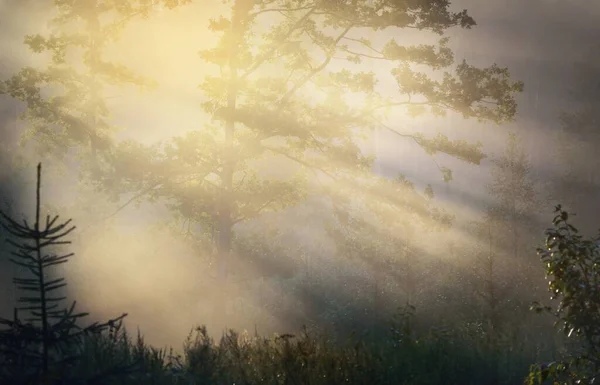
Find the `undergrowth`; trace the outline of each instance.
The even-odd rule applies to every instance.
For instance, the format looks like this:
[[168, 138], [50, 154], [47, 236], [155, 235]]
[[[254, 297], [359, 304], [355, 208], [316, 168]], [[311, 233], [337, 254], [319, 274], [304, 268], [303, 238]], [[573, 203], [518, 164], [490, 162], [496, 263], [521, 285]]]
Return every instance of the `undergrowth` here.
[[66, 297], [55, 296], [66, 284], [63, 278], [50, 279], [49, 271], [56, 265], [65, 263], [72, 254], [57, 255], [50, 252], [69, 243], [63, 238], [74, 230], [69, 221], [56, 225], [58, 218], [47, 218], [43, 229], [40, 220], [40, 188], [41, 166], [38, 166], [35, 224], [31, 226], [24, 220], [22, 225], [0, 211], [1, 225], [13, 237], [8, 241], [14, 248], [11, 261], [27, 270], [31, 276], [14, 278], [14, 284], [27, 295], [20, 298], [12, 319], [0, 319], [0, 381], [6, 385], [35, 384], [154, 384], [158, 385], [185, 384], [192, 385], [225, 384], [248, 385], [253, 384], [310, 385], [364, 384], [425, 385], [443, 384], [464, 385], [503, 385], [522, 384], [532, 363], [553, 356], [552, 345], [540, 354], [540, 346], [525, 340], [507, 331], [491, 344], [485, 334], [466, 323], [462, 326], [440, 327], [417, 333], [412, 326], [415, 308], [408, 306], [400, 311], [390, 324], [386, 338], [368, 340], [351, 336], [344, 342], [333, 342], [327, 336], [304, 330], [297, 335], [282, 335], [268, 338], [229, 331], [218, 341], [211, 340], [205, 326], [194, 328], [184, 343], [182, 355], [174, 354], [172, 350], [157, 349], [145, 343], [141, 333], [133, 338], [121, 324], [126, 313], [105, 323], [81, 327], [78, 323], [87, 313], [75, 313], [75, 303], [64, 309], [57, 308]]

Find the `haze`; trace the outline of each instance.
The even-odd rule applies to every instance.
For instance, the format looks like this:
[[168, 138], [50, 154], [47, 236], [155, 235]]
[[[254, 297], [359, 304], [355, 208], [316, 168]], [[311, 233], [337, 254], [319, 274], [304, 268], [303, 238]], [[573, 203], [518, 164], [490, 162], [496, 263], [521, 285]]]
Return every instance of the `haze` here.
[[[391, 179], [403, 173], [420, 194], [430, 184], [436, 207], [455, 218], [450, 228], [421, 230], [431, 224], [413, 224], [411, 208], [421, 203], [418, 198], [406, 192], [407, 207], [381, 208], [379, 220], [364, 214], [371, 227], [356, 242], [365, 246], [376, 236], [396, 238], [412, 252], [386, 250], [385, 258], [397, 256], [396, 265], [414, 263], [416, 286], [408, 291], [405, 267], [392, 274], [383, 262], [355, 248], [348, 251], [336, 244], [326, 229], [334, 218], [334, 206], [317, 187], [324, 178], [307, 172], [311, 189], [298, 202], [235, 224], [236, 243], [227, 291], [220, 286], [219, 263], [200, 235], [203, 226], [188, 222], [164, 201], [140, 198], [124, 206], [135, 194], [127, 191], [114, 200], [77, 180], [81, 165], [71, 158], [63, 161], [50, 154], [41, 155], [32, 143], [20, 148], [18, 143], [30, 122], [17, 119], [26, 106], [7, 95], [0, 95], [1, 191], [17, 214], [32, 215], [34, 165], [42, 161], [45, 209], [73, 219], [78, 228], [73, 239], [74, 258], [63, 268], [69, 283], [69, 295], [97, 319], [127, 312], [126, 327], [131, 330], [140, 329], [150, 343], [178, 347], [194, 325], [205, 324], [214, 336], [229, 328], [266, 334], [298, 331], [304, 324], [323, 329], [344, 323], [344, 316], [364, 323], [365, 309], [371, 309], [374, 293], [382, 298], [385, 314], [409, 299], [432, 315], [445, 313], [445, 295], [465, 296], [463, 312], [477, 311], [479, 304], [465, 299], [478, 274], [473, 273], [474, 253], [460, 251], [479, 247], [472, 223], [481, 220], [494, 200], [485, 186], [493, 182], [494, 161], [504, 154], [510, 133], [517, 134], [531, 169], [529, 176], [536, 194], [536, 207], [525, 213], [535, 227], [531, 232], [540, 243], [556, 202], [568, 204], [552, 183], [565, 173], [593, 181], [599, 175], [592, 160], [566, 164], [561, 157], [568, 145], [578, 149], [583, 140], [561, 130], [560, 113], [578, 111], [584, 104], [575, 96], [590, 84], [600, 84], [600, 46], [600, 3], [594, 1], [508, 0], [492, 2], [465, 0], [452, 2], [453, 12], [466, 8], [478, 24], [472, 30], [453, 28], [447, 31], [457, 64], [464, 59], [477, 67], [508, 66], [511, 81], [524, 81], [524, 91], [516, 95], [518, 111], [513, 122], [498, 125], [465, 118], [451, 111], [444, 118], [426, 114], [416, 117], [397, 110], [388, 117], [387, 125], [404, 134], [436, 135], [439, 131], [452, 139], [480, 142], [487, 157], [477, 166], [445, 154], [427, 154], [415, 141], [379, 127], [358, 142], [364, 156], [375, 156], [371, 172]], [[206, 98], [199, 86], [207, 76], [219, 76], [219, 68], [202, 61], [197, 52], [217, 45], [219, 35], [208, 30], [209, 19], [229, 14], [230, 4], [203, 0], [172, 9], [156, 10], [146, 19], [135, 19], [127, 24], [117, 42], [106, 47], [103, 58], [114, 60], [155, 81], [156, 87], [142, 91], [133, 87], [106, 88], [104, 96], [114, 125], [122, 129], [114, 135], [117, 143], [129, 139], [147, 146], [220, 123], [200, 108]], [[44, 67], [51, 55], [32, 53], [23, 42], [25, 34], [47, 33], [46, 24], [55, 8], [36, 1], [0, 0], [0, 80], [5, 80], [24, 66]], [[355, 177], [330, 186], [339, 199], [355, 200], [354, 205], [387, 204], [385, 194], [397, 191], [392, 188], [366, 189], [365, 175], [357, 171]], [[251, 164], [262, 177], [286, 181], [297, 174], [298, 164], [279, 157], [265, 157]], [[389, 73], [391, 67], [374, 61], [352, 67], [343, 60], [333, 61], [328, 69], [362, 68], [380, 77], [376, 92], [392, 95], [398, 87]], [[579, 203], [590, 208], [578, 216], [582, 228], [591, 233], [599, 227], [593, 184]], [[542, 266], [536, 266], [535, 243], [518, 251], [531, 267], [529, 281], [543, 284]], [[401, 31], [401, 44], [436, 44], [438, 35], [416, 30]], [[377, 46], [399, 32], [391, 29], [384, 32], [364, 32]], [[497, 270], [498, 279], [510, 282], [514, 269], [509, 262]], [[308, 87], [303, 90], [317, 102], [328, 96]], [[0, 306], [2, 313], [12, 308], [13, 292]], [[357, 109], [365, 100], [355, 95], [346, 101]], [[600, 88], [584, 91], [598, 104]], [[444, 182], [442, 168], [452, 169], [452, 181]], [[598, 158], [590, 144], [590, 153], [580, 154], [582, 159]], [[216, 317], [214, 307], [226, 302], [224, 313]], [[498, 246], [500, 255], [513, 247], [507, 243]], [[257, 29], [269, 27], [272, 19], [264, 19]], [[268, 75], [274, 68], [265, 67], [260, 74]], [[586, 70], [586, 82], [578, 78]], [[333, 159], [345, 166], [346, 159]], [[1, 270], [8, 266], [3, 256]]]

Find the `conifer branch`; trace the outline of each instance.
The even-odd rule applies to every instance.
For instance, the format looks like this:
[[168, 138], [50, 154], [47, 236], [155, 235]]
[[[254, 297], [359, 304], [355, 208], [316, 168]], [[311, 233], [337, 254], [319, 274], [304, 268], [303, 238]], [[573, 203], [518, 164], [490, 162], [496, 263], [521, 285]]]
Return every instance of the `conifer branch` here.
[[[0, 362], [0, 384], [58, 384], [60, 380], [69, 383], [79, 383], [78, 379], [72, 378], [70, 372], [74, 366], [82, 357], [82, 346], [84, 339], [91, 335], [100, 335], [106, 330], [118, 330], [127, 313], [103, 323], [95, 323], [86, 327], [81, 327], [76, 324], [77, 320], [88, 315], [87, 313], [75, 313], [75, 302], [68, 308], [59, 309], [59, 304], [67, 298], [63, 295], [51, 295], [58, 290], [66, 288], [65, 278], [49, 278], [48, 268], [67, 262], [73, 253], [60, 254], [46, 253], [45, 248], [71, 243], [62, 239], [75, 229], [70, 219], [57, 225], [58, 216], [45, 218], [45, 225], [41, 221], [41, 164], [37, 165], [35, 221], [32, 227], [24, 219], [23, 226], [0, 210], [0, 226], [20, 242], [9, 239], [7, 243], [15, 248], [9, 261], [18, 266], [25, 268], [33, 277], [14, 277], [13, 282], [18, 289], [29, 294], [18, 297], [19, 307], [15, 307], [12, 320], [0, 317], [0, 325], [7, 327], [0, 330], [0, 353], [4, 357]], [[129, 373], [133, 370], [133, 365], [120, 365], [102, 373], [95, 373], [92, 378], [105, 380], [110, 376]], [[19, 310], [29, 315], [23, 319], [19, 317]]]

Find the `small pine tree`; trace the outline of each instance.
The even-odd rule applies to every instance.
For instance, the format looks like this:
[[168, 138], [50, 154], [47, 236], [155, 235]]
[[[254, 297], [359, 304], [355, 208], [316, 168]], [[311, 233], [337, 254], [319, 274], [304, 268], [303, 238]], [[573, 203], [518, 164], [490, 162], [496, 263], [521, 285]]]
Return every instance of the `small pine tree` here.
[[[129, 373], [134, 369], [132, 365], [114, 368], [104, 373], [90, 373], [90, 379], [76, 379], [69, 376], [77, 361], [81, 358], [84, 338], [90, 335], [100, 335], [107, 329], [114, 333], [119, 329], [125, 314], [104, 323], [95, 323], [86, 327], [77, 326], [77, 320], [88, 315], [88, 313], [75, 313], [75, 302], [68, 308], [59, 309], [59, 303], [67, 298], [54, 293], [67, 285], [64, 278], [48, 279], [48, 272], [52, 266], [66, 263], [73, 253], [58, 255], [46, 250], [71, 243], [63, 239], [74, 230], [76, 226], [71, 226], [71, 219], [57, 225], [58, 215], [51, 219], [48, 215], [44, 226], [40, 221], [40, 202], [41, 164], [37, 165], [36, 207], [35, 222], [32, 228], [25, 219], [21, 225], [0, 209], [0, 224], [13, 238], [6, 241], [16, 249], [8, 260], [30, 272], [29, 278], [16, 277], [12, 280], [18, 289], [28, 293], [18, 299], [21, 307], [15, 308], [13, 319], [0, 318], [0, 325], [6, 326], [0, 332], [0, 384], [57, 384], [100, 383], [110, 376]], [[28, 318], [20, 318], [19, 311], [28, 313]]]
[[501, 320], [501, 314], [527, 313], [528, 303], [523, 293], [528, 293], [532, 288], [534, 273], [539, 273], [537, 263], [533, 267], [533, 261], [528, 257], [536, 251], [530, 245], [534, 238], [532, 230], [536, 224], [534, 214], [541, 206], [538, 198], [529, 160], [520, 137], [510, 132], [504, 153], [492, 159], [493, 167], [491, 171], [492, 181], [486, 186], [489, 197], [493, 199], [487, 207], [482, 221], [474, 222], [474, 236], [477, 241], [475, 252], [476, 260], [472, 270], [478, 278], [476, 294], [481, 297], [488, 313], [487, 320], [489, 325], [490, 341], [494, 340], [498, 330], [509, 319]]

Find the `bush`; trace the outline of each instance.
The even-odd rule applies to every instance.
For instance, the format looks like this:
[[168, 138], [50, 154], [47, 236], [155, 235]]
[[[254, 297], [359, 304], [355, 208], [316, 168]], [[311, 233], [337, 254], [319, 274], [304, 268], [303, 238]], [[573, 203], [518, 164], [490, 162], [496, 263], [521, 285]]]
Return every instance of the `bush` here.
[[569, 215], [559, 204], [555, 210], [556, 215], [553, 221], [554, 227], [547, 230], [545, 247], [537, 250], [546, 268], [547, 275], [550, 279], [548, 288], [552, 299], [559, 302], [555, 308], [535, 302], [533, 309], [539, 312], [548, 312], [557, 318], [555, 325], [565, 336], [576, 341], [575, 346], [564, 359], [545, 366], [532, 366], [528, 380], [529, 385], [542, 383], [546, 377], [552, 379], [555, 384], [592, 384], [600, 375], [600, 259], [599, 246], [600, 238], [584, 239], [575, 227], [568, 222]]

